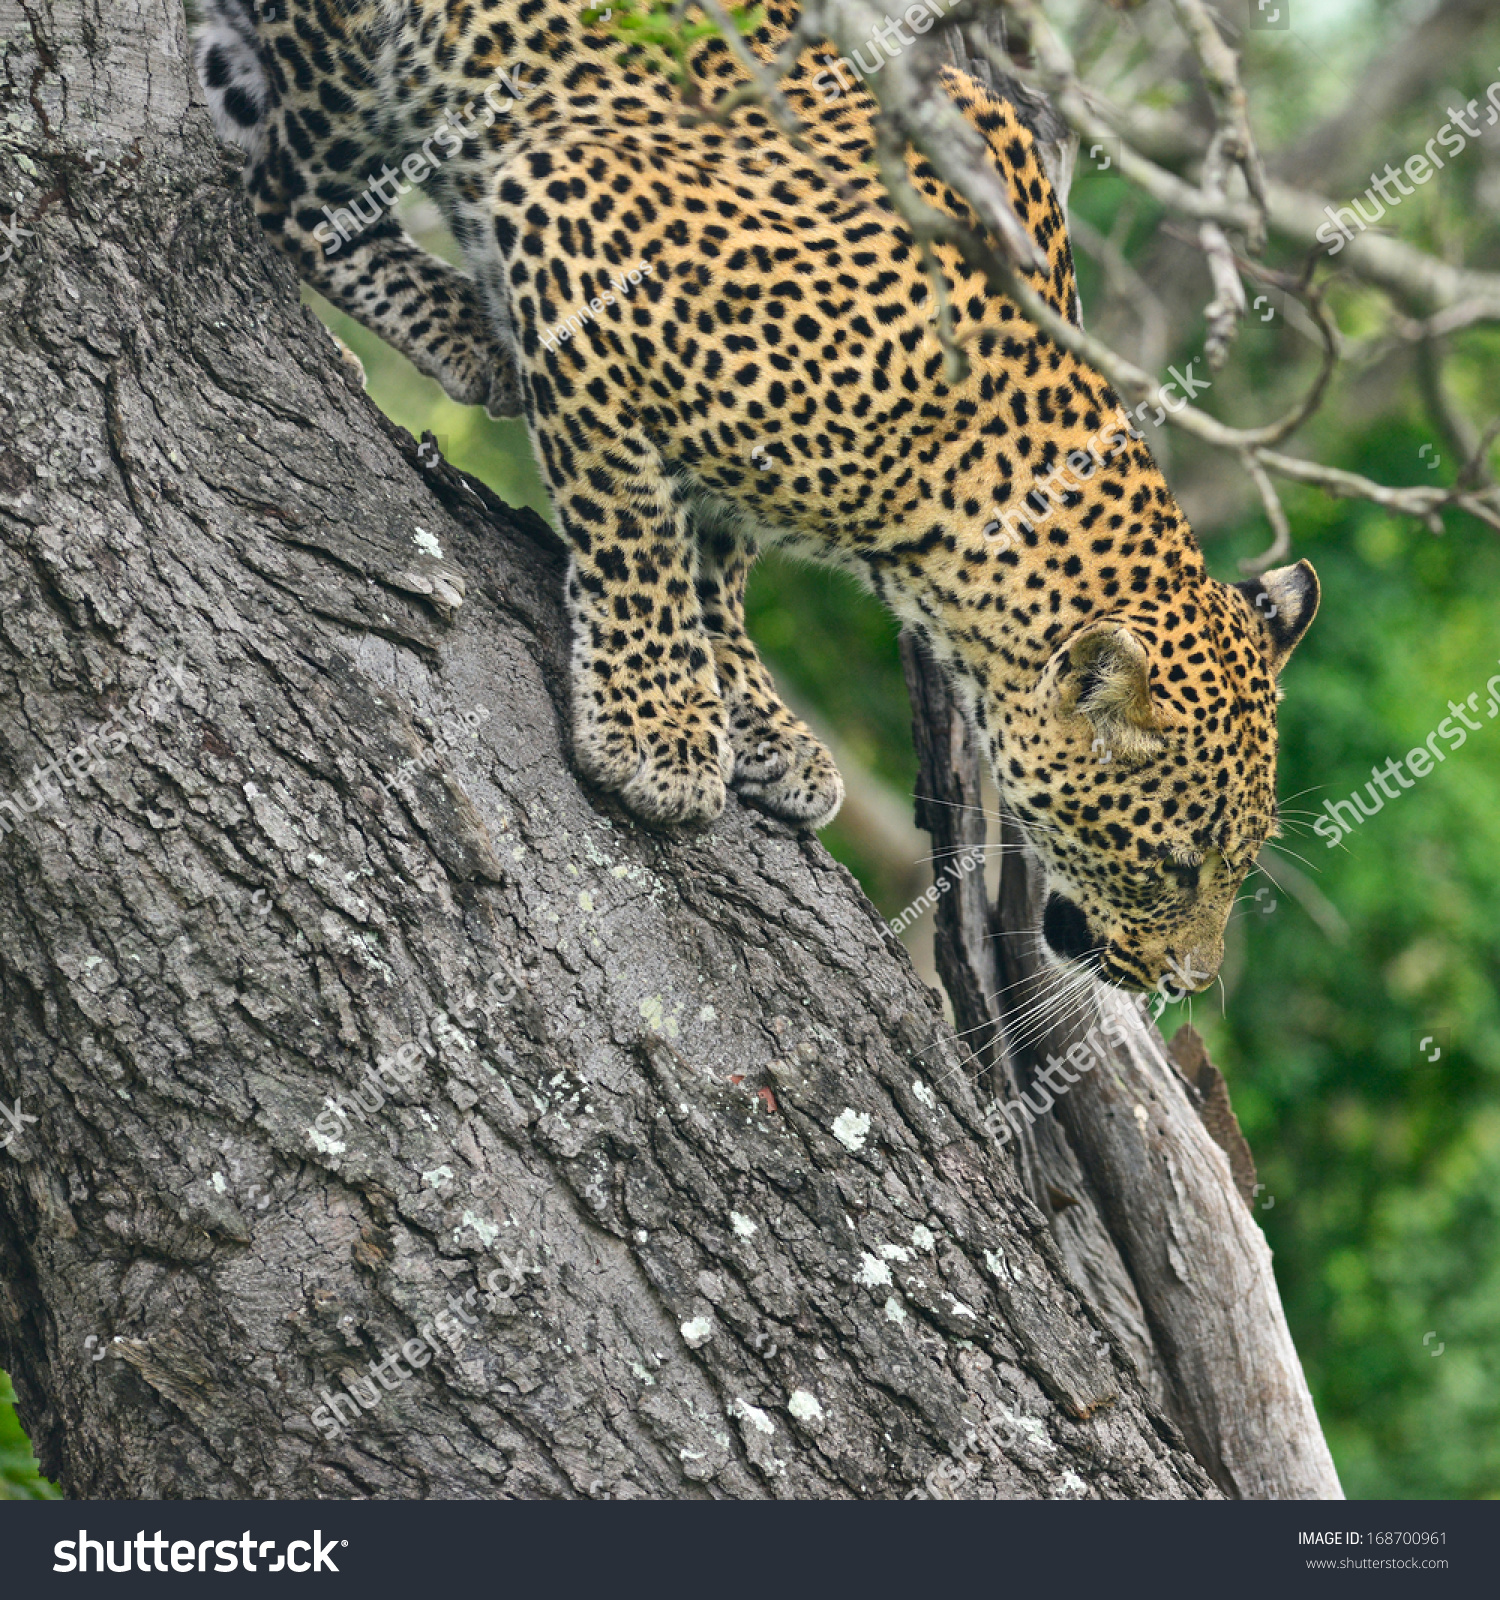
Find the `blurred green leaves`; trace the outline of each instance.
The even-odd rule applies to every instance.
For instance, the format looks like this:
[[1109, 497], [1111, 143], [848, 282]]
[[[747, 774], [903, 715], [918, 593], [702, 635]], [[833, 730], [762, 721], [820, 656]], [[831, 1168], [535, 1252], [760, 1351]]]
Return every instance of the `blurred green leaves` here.
[[[688, 60], [694, 46], [703, 40], [718, 36], [721, 31], [714, 20], [685, 21], [678, 0], [611, 0], [607, 6], [591, 5], [581, 13], [585, 24], [601, 23], [627, 47], [616, 61], [621, 68], [630, 64], [633, 48], [642, 51], [646, 61], [661, 68], [680, 87], [689, 83]], [[764, 21], [764, 12], [758, 4], [737, 8], [728, 0], [723, 8], [741, 36], [753, 33]]]
[[41, 1500], [62, 1498], [59, 1492], [41, 1476], [14, 1409], [14, 1393], [9, 1377], [0, 1371], [0, 1500]]
[[[1492, 533], [1456, 518], [1443, 540], [1365, 506], [1346, 506], [1301, 549], [1317, 563], [1325, 592], [1322, 612], [1286, 676], [1281, 794], [1288, 796], [1285, 845], [1351, 925], [1349, 942], [1335, 947], [1285, 893], [1275, 916], [1243, 919], [1247, 963], [1226, 1015], [1206, 1028], [1278, 1207], [1261, 1220], [1276, 1250], [1278, 1275], [1294, 1334], [1351, 1496], [1500, 1496], [1500, 876], [1500, 725], [1479, 701], [1480, 732], [1334, 847], [1304, 829], [1328, 798], [1342, 798], [1369, 779], [1372, 768], [1417, 746], [1463, 700], [1500, 670], [1500, 553]], [[1420, 433], [1379, 424], [1384, 453], [1416, 449]], [[1281, 876], [1275, 852], [1266, 871]]]

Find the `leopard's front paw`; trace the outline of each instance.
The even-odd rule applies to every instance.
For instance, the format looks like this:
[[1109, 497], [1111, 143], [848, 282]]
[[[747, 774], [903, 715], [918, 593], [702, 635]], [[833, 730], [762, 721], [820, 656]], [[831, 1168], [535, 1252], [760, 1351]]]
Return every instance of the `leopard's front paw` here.
[[709, 823], [723, 812], [733, 759], [725, 709], [716, 692], [708, 687], [689, 691], [685, 698], [669, 703], [649, 684], [632, 699], [605, 706], [590, 691], [575, 697], [574, 724], [575, 758], [581, 773], [600, 787], [615, 793], [632, 813], [648, 823], [669, 825]]
[[834, 820], [844, 798], [843, 781], [829, 752], [802, 722], [783, 710], [782, 716], [771, 720], [753, 713], [742, 716], [738, 707], [730, 725], [736, 760], [732, 783], [738, 794], [777, 817], [817, 830]]
[[771, 814], [804, 826], [818, 829], [832, 821], [842, 803], [845, 788], [832, 757], [808, 727], [782, 704], [768, 673], [747, 640], [716, 636], [713, 641], [719, 679], [730, 708], [730, 737], [735, 758], [731, 784], [740, 795]]

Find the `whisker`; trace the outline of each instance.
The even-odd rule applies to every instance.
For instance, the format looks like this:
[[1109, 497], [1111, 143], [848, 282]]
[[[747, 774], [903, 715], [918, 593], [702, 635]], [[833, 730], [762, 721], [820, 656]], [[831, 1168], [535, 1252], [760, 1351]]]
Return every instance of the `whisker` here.
[[[960, 1063], [935, 1081], [932, 1087], [936, 1088], [940, 1087], [962, 1071], [971, 1063], [978, 1063], [978, 1057], [970, 1051]], [[982, 1070], [982, 1062], [978, 1066], [978, 1070]]]
[[935, 851], [925, 856], [915, 858], [914, 864], [931, 864], [941, 860], [953, 860], [968, 855], [981, 855], [986, 856], [998, 853], [1021, 853], [1025, 847], [1018, 843], [1005, 842], [993, 844], [976, 844], [964, 846], [956, 846]]
[[1300, 862], [1310, 870], [1321, 873], [1321, 869], [1298, 853], [1268, 840], [1263, 847], [1274, 850], [1283, 855]]
[[[921, 1048], [925, 1050], [946, 1037], [963, 1039], [988, 1027], [1000, 1027], [1004, 1025], [1000, 1019], [992, 1018], [964, 1030], [956, 1030], [950, 1034], [940, 1032], [935, 1034]], [[1036, 981], [1038, 974], [1024, 974], [996, 990], [994, 998], [998, 1002], [1005, 996], [1024, 985]], [[1050, 972], [1044, 975], [1048, 981], [1052, 981], [1057, 975]], [[1014, 930], [1020, 934], [1031, 930]]]
[[1023, 1034], [1039, 1019], [1053, 1016], [1074, 981], [1074, 974], [1064, 973], [1054, 975], [1038, 994], [1004, 1018], [1003, 1027], [1008, 1040]]
[[1002, 810], [996, 814], [999, 820], [1008, 823], [1024, 832], [1028, 831], [1051, 835], [1057, 835], [1060, 831], [1055, 825], [1033, 821], [1024, 821], [1013, 814]]
[[949, 800], [934, 796], [926, 796], [914, 791], [908, 796], [919, 803], [943, 805], [953, 809], [974, 813], [989, 820], [990, 815], [983, 806]]
[[1037, 1019], [1025, 1033], [1016, 1037], [1007, 1036], [1007, 1042], [1014, 1053], [1021, 1054], [1033, 1050], [1036, 1045], [1056, 1029], [1078, 1018], [1081, 1010], [1081, 1002], [1090, 991], [1088, 985], [1080, 985], [1063, 997], [1051, 1013]]
[[1023, 1029], [1038, 1015], [1044, 1014], [1051, 1009], [1067, 984], [1067, 975], [1052, 975], [1039, 991], [1004, 1017], [1002, 1024], [1007, 1034]]
[[1278, 881], [1263, 862], [1257, 859], [1251, 870], [1258, 870], [1264, 873], [1276, 888], [1282, 893], [1286, 892]]
[[927, 1044], [922, 1047], [924, 1051], [950, 1038], [956, 1041], [962, 1041], [988, 1029], [997, 1029], [999, 1025], [992, 1020], [987, 1020], [962, 1031], [956, 1030], [949, 1034], [943, 1034], [935, 1035]]
[[1022, 1016], [1007, 1019], [1006, 1036], [1014, 1051], [1026, 1050], [1067, 1016], [1085, 994], [1091, 991], [1096, 981], [1094, 974], [1085, 968], [1066, 975], [1066, 985], [1048, 995], [1044, 1006], [1031, 1006]]
[[1256, 810], [1248, 810], [1243, 814], [1247, 817], [1270, 825], [1270, 837], [1273, 838], [1285, 830], [1307, 831], [1304, 824], [1289, 819], [1319, 814], [1278, 808], [1275, 813], [1268, 813]]

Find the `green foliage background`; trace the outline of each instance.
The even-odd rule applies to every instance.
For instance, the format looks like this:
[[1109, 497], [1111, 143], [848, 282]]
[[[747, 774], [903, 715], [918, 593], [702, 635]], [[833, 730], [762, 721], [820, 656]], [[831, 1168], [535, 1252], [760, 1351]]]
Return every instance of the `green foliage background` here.
[[[1483, 685], [1500, 670], [1500, 540], [1483, 526], [1452, 516], [1442, 537], [1369, 506], [1298, 491], [1289, 498], [1297, 546], [1320, 570], [1324, 608], [1285, 676], [1281, 786], [1291, 861], [1269, 854], [1232, 924], [1225, 996], [1201, 997], [1194, 1018], [1224, 1070], [1266, 1186], [1259, 1201], [1288, 1315], [1347, 1492], [1353, 1497], [1500, 1497], [1500, 718], [1486, 718]], [[843, 578], [771, 560], [756, 574], [750, 628], [780, 677], [896, 795], [910, 795], [915, 774], [893, 624]], [[1384, 300], [1345, 279], [1330, 294], [1353, 351], [1324, 410], [1293, 447], [1386, 482], [1450, 481], [1457, 462], [1428, 410], [1409, 354], [1360, 348], [1383, 325]], [[1247, 76], [1257, 128], [1269, 150], [1284, 148], [1356, 94], [1366, 62], [1390, 48], [1414, 10], [1393, 0], [1299, 0], [1294, 32], [1247, 36]], [[382, 344], [323, 306], [320, 312], [366, 363], [373, 398], [401, 424], [439, 435], [446, 454], [512, 501], [548, 510], [523, 429], [453, 405]], [[1500, 125], [1388, 218], [1391, 231], [1443, 257], [1492, 270], [1500, 266]], [[1476, 689], [1483, 730], [1334, 849], [1306, 829], [1326, 799], [1346, 796], [1389, 758], [1402, 758]], [[1282, 325], [1247, 331], [1203, 404], [1240, 425], [1278, 415], [1314, 371], [1311, 342]], [[1236, 469], [1171, 437], [1168, 474], [1186, 502], [1212, 508], [1194, 521], [1216, 575], [1227, 578], [1269, 538], [1259, 505], [1218, 492]], [[1500, 56], [1500, 24], [1453, 66], [1450, 82], [1371, 135], [1377, 168], [1420, 150], [1462, 98], [1483, 98]], [[1164, 218], [1111, 175], [1080, 172], [1072, 198], [1077, 214], [1121, 239], [1136, 265], [1151, 264]], [[1481, 328], [1455, 338], [1451, 398], [1480, 427], [1500, 410], [1500, 332]], [[891, 889], [910, 869], [836, 824], [826, 841], [857, 873], [886, 916], [902, 910]], [[0, 1389], [0, 1495], [43, 1495], [9, 1406]], [[1112, 333], [1129, 326], [1085, 254], [1079, 264], [1090, 321]], [[1201, 324], [1173, 328], [1174, 360], [1202, 352]], [[1188, 86], [1171, 82], [1160, 96], [1181, 102]]]
[[9, 1378], [0, 1372], [0, 1500], [31, 1500], [60, 1498], [56, 1490], [40, 1476], [30, 1447], [15, 1412], [13, 1391]]

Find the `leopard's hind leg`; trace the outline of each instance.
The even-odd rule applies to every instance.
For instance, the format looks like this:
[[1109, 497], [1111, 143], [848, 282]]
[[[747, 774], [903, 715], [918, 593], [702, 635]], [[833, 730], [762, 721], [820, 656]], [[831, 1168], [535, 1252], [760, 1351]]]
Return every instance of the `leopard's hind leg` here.
[[[246, 180], [260, 224], [296, 264], [302, 280], [399, 351], [461, 403], [485, 405], [493, 417], [518, 415], [521, 403], [513, 358], [495, 332], [478, 288], [468, 277], [415, 244], [369, 186], [407, 153], [387, 147], [373, 130], [381, 126], [379, 81], [373, 69], [371, 5], [315, 8], [311, 0], [281, 0], [273, 7], [252, 0], [207, 0], [195, 47], [198, 70], [220, 136], [247, 152]], [[297, 24], [314, 20], [328, 35], [328, 50], [305, 51]], [[424, 148], [435, 169], [438, 154], [430, 139]]]

